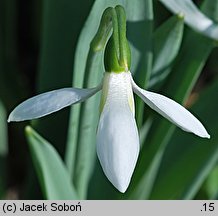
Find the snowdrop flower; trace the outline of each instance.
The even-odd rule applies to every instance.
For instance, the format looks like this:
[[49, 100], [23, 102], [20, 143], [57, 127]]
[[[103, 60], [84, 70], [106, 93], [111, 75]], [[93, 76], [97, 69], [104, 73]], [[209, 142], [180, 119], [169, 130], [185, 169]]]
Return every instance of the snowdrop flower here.
[[142, 89], [135, 84], [129, 71], [119, 73], [111, 72], [105, 72], [103, 80], [103, 84], [101, 84], [95, 88], [89, 89], [65, 88], [44, 93], [31, 98], [18, 105], [9, 115], [8, 122], [13, 121], [20, 121], [29, 120], [42, 117], [68, 106], [84, 101], [102, 89], [102, 95], [100, 107], [101, 113], [97, 133], [97, 154], [105, 174], [113, 185], [121, 192], [125, 192], [128, 186], [135, 167], [139, 152], [139, 139], [138, 132], [134, 116], [135, 114], [133, 91], [149, 106], [170, 121], [185, 131], [194, 133], [198, 136], [205, 138], [211, 138], [199, 120], [195, 117], [187, 110], [176, 102], [162, 95]]
[[[139, 152], [139, 137], [137, 127], [135, 120], [135, 111], [133, 91], [150, 107], [167, 119], [185, 131], [194, 133], [198, 136], [206, 138], [210, 137], [206, 130], [199, 120], [195, 117], [187, 110], [176, 102], [162, 95], [142, 89], [135, 84], [129, 70], [130, 66], [130, 54], [127, 40], [125, 36], [126, 31], [125, 26], [125, 14], [122, 6], [118, 6], [113, 9], [109, 8], [104, 20], [108, 21], [108, 13], [110, 13], [115, 17], [114, 28], [121, 27], [113, 33], [105, 49], [105, 73], [101, 84], [94, 88], [89, 89], [65, 88], [44, 93], [26, 100], [15, 108], [9, 116], [8, 121], [20, 121], [29, 120], [42, 117], [71, 105], [82, 102], [102, 90], [102, 95], [100, 105], [100, 117], [97, 132], [97, 154], [104, 172], [109, 180], [119, 191], [124, 193], [128, 187], [136, 164]], [[107, 32], [107, 28], [101, 28]], [[102, 36], [102, 31], [98, 34]]]

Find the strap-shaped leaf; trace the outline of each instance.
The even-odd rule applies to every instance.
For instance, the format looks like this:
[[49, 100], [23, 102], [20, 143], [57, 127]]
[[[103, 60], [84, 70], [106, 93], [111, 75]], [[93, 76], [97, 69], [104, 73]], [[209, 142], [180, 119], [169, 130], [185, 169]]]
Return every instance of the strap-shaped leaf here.
[[210, 173], [207, 179], [204, 187], [202, 188], [206, 190], [208, 195], [209, 199], [217, 199], [218, 197], [218, 180], [217, 182], [218, 176], [218, 160], [217, 158], [217, 163], [213, 169]]
[[[133, 74], [136, 81], [141, 87], [146, 88], [148, 87], [152, 70], [153, 54], [152, 50], [153, 48], [153, 42], [152, 38], [153, 32], [153, 0], [146, 0], [144, 1], [135, 1], [134, 4], [129, 3], [129, 7], [130, 6], [134, 8], [126, 12], [129, 13], [133, 13], [132, 10], [134, 10], [136, 18], [137, 16], [137, 20], [129, 21], [127, 24], [127, 36], [130, 42], [131, 47], [132, 59], [131, 73]], [[136, 98], [136, 118], [139, 129], [143, 124], [144, 104], [140, 99]], [[141, 18], [139, 15], [137, 14], [141, 14]]]
[[6, 111], [1, 101], [0, 102], [0, 156], [5, 156], [7, 153], [8, 148], [7, 145], [7, 130], [6, 115]]
[[6, 157], [8, 148], [7, 143], [7, 130], [6, 115], [6, 111], [1, 101], [0, 102], [0, 171], [0, 199], [3, 197], [6, 191], [6, 174], [5, 176], [6, 170]]
[[29, 143], [31, 155], [33, 160], [42, 189], [46, 199], [78, 199], [77, 194], [71, 182], [70, 177], [68, 173], [64, 164], [59, 155], [52, 145], [50, 144], [38, 134], [29, 126], [26, 129], [26, 135]]
[[184, 17], [180, 14], [179, 14], [172, 17], [165, 22], [159, 27], [157, 29], [154, 33], [153, 37], [154, 51], [153, 66], [152, 71], [151, 78], [149, 82], [149, 87], [151, 87], [156, 84], [164, 80], [170, 72], [172, 68], [172, 64], [174, 61], [179, 51], [180, 46], [182, 41], [183, 31], [183, 23]]

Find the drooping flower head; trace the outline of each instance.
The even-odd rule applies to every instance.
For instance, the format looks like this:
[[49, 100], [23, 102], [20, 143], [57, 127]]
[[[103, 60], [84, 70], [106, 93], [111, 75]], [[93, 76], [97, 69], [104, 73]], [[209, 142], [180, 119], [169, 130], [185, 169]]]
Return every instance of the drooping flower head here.
[[[100, 117], [96, 136], [97, 148], [97, 154], [102, 167], [105, 174], [111, 183], [121, 192], [125, 192], [130, 182], [137, 160], [139, 153], [139, 138], [137, 126], [135, 120], [135, 109], [133, 91], [151, 108], [176, 125], [185, 131], [194, 133], [198, 136], [206, 138], [210, 137], [206, 130], [199, 120], [195, 117], [187, 110], [176, 102], [162, 95], [142, 89], [134, 82], [130, 72], [130, 51], [126, 35], [126, 22], [124, 9], [120, 6], [107, 9], [103, 18], [107, 23], [112, 21], [113, 32], [106, 46], [104, 59], [105, 65], [105, 71], [102, 82], [96, 87], [89, 89], [67, 88], [52, 91], [35, 96], [23, 102], [14, 109], [9, 116], [8, 121], [20, 121], [33, 119], [41, 117], [57, 111], [63, 108], [83, 101], [92, 96], [102, 89], [102, 94], [100, 106]], [[92, 43], [96, 43], [100, 34], [100, 40], [105, 36], [100, 30]], [[109, 30], [104, 27], [105, 34], [109, 35]], [[100, 48], [97, 44], [96, 49]]]

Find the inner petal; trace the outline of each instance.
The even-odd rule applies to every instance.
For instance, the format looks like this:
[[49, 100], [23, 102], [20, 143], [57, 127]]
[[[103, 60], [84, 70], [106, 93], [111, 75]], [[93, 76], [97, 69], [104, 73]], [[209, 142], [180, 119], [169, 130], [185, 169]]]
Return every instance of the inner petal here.
[[128, 104], [133, 114], [134, 117], [135, 115], [135, 107], [133, 94], [131, 82], [131, 76], [130, 72], [116, 73], [111, 73], [105, 72], [103, 80], [103, 84], [101, 101], [100, 106], [100, 111], [101, 113], [103, 109], [106, 104], [107, 100], [114, 103], [119, 102], [119, 104], [122, 104], [128, 102]]

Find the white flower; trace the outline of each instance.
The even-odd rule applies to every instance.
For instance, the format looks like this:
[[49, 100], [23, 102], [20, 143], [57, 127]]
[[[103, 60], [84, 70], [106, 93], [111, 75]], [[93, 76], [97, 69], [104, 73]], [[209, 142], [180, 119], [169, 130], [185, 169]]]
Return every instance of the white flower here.
[[52, 91], [36, 96], [25, 101], [16, 107], [9, 116], [8, 121], [20, 121], [38, 118], [59, 110], [67, 106], [82, 102], [93, 95], [100, 90], [103, 89], [100, 107], [101, 113], [97, 133], [97, 154], [105, 174], [112, 184], [121, 192], [125, 192], [130, 182], [137, 160], [139, 152], [139, 139], [138, 132], [134, 116], [135, 114], [133, 91], [149, 106], [173, 123], [182, 129], [188, 132], [191, 132], [201, 137], [210, 138], [210, 136], [199, 120], [183, 107], [174, 101], [162, 95], [141, 89], [134, 82], [130, 72], [112, 73], [105, 72], [103, 82], [104, 83], [95, 88], [89, 89], [66, 88]]

